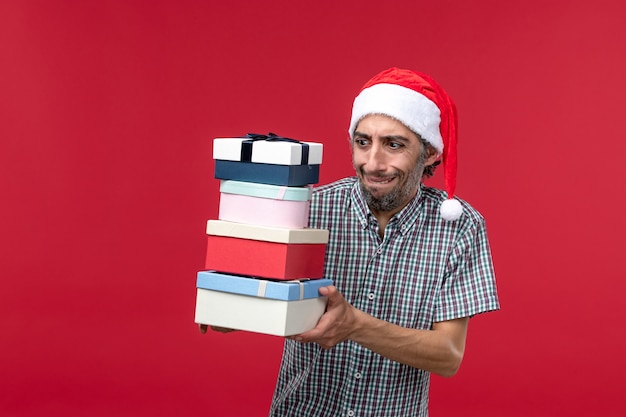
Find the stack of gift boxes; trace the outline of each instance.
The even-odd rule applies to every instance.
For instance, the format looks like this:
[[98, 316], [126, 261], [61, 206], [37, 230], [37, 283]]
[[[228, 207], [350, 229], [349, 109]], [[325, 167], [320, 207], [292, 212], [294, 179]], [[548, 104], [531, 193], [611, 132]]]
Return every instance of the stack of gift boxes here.
[[332, 284], [332, 280], [322, 278], [328, 230], [307, 228], [312, 186], [319, 181], [319, 168], [322, 161], [322, 144], [298, 141], [273, 135], [248, 134], [245, 138], [214, 138], [215, 178], [220, 179], [220, 200], [218, 220], [208, 220], [207, 227], [208, 240], [205, 270], [198, 272], [195, 323], [283, 336], [294, 335], [313, 328], [325, 310], [326, 298], [319, 295], [318, 289]]

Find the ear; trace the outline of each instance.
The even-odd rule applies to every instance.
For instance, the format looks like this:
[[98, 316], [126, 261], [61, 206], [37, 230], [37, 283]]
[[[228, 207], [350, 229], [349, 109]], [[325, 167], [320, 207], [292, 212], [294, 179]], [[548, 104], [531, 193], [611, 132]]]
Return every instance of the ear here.
[[434, 164], [441, 156], [441, 154], [436, 152], [437, 151], [433, 151], [433, 152], [426, 160], [424, 165], [426, 166], [430, 166]]

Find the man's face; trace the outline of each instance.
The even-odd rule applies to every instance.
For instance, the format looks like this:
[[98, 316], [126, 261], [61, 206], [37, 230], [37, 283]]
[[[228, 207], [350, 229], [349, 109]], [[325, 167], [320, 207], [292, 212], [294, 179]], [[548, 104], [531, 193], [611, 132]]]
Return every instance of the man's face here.
[[381, 115], [368, 115], [362, 119], [356, 127], [352, 147], [353, 163], [368, 205], [373, 212], [398, 212], [416, 195], [421, 179], [424, 166], [432, 164], [436, 159], [438, 155], [432, 155], [422, 162], [420, 157], [422, 148], [420, 141], [416, 134], [395, 119]]

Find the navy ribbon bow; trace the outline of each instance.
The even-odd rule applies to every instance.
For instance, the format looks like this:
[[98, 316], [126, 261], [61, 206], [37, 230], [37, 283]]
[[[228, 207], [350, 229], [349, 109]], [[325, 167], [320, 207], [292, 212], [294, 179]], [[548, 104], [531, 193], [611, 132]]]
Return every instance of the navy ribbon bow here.
[[302, 148], [301, 160], [300, 165], [308, 165], [309, 145], [294, 139], [280, 136], [270, 132], [266, 135], [263, 134], [249, 133], [244, 137], [247, 139], [242, 142], [241, 153], [241, 162], [251, 162], [252, 151], [253, 143], [260, 140], [282, 142], [288, 142], [300, 144]]

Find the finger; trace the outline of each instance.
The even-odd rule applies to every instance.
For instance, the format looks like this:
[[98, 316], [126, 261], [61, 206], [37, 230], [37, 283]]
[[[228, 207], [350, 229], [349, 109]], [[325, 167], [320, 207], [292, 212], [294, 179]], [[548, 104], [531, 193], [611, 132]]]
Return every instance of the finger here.
[[215, 326], [211, 326], [211, 329], [214, 331], [222, 333], [229, 333], [237, 330], [234, 329], [221, 327]]
[[324, 330], [319, 328], [320, 324], [318, 323], [316, 327], [312, 329], [297, 335], [292, 336], [292, 339], [301, 342], [311, 342], [322, 336], [324, 332]]
[[307, 342], [313, 342], [317, 341], [325, 335], [329, 328], [332, 322], [332, 319], [329, 314], [326, 313], [322, 315], [315, 328], [294, 336], [294, 340], [298, 341]]
[[204, 324], [200, 324], [198, 325], [199, 329], [199, 330], [201, 334], [205, 334], [207, 331], [208, 326]]
[[338, 292], [335, 286], [327, 286], [323, 287], [320, 287], [318, 291], [320, 295], [325, 296], [330, 296], [331, 293], [336, 293]]
[[335, 286], [330, 286], [326, 287], [322, 287], [319, 292], [322, 296], [326, 296], [328, 300], [327, 306], [327, 310], [335, 306], [342, 304], [344, 301], [343, 295], [339, 292]]
[[320, 334], [316, 329], [313, 329], [294, 336], [293, 335], [292, 340], [293, 340], [306, 343], [314, 341]]

